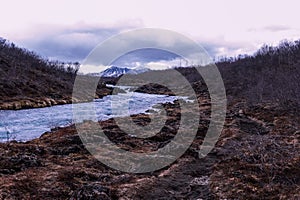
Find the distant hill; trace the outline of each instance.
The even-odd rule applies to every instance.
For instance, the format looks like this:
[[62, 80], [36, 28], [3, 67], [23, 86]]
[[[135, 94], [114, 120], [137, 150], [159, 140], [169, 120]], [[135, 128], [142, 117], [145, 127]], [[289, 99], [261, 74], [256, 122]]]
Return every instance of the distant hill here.
[[[300, 111], [300, 40], [296, 41], [283, 41], [277, 46], [272, 46], [264, 45], [252, 55], [242, 55], [235, 57], [228, 57], [223, 59], [216, 63], [223, 79], [226, 91], [228, 105], [243, 99], [245, 104], [254, 106], [263, 103], [269, 103], [272, 105], [277, 105], [281, 108], [291, 111]], [[203, 95], [203, 91], [207, 91], [205, 82], [196, 70], [196, 68], [203, 68], [200, 66], [194, 67], [178, 67], [174, 69], [181, 73], [190, 83], [194, 88], [196, 94]], [[168, 91], [156, 85], [148, 85], [138, 89], [141, 92], [160, 93], [160, 92], [168, 94]], [[141, 74], [141, 76], [150, 77], [163, 77], [167, 75], [169, 70], [174, 70], [172, 69], [161, 71], [154, 71], [154, 70]], [[134, 74], [131, 78], [133, 83], [137, 79]]]
[[[57, 104], [72, 103], [72, 98], [73, 84], [80, 65], [78, 62], [72, 63], [68, 63], [56, 61], [50, 61], [45, 59], [33, 52], [22, 48], [20, 48], [4, 39], [0, 37], [0, 109], [16, 109], [48, 106]], [[99, 97], [101, 92], [97, 92]]]
[[264, 45], [255, 53], [253, 55], [239, 56], [235, 58], [225, 58], [217, 64], [223, 78], [227, 92], [228, 98], [233, 100], [239, 98], [245, 99], [248, 104], [254, 105], [258, 103], [267, 102], [274, 104], [279, 104], [280, 107], [285, 108], [289, 108], [292, 110], [300, 110], [300, 40], [296, 41], [288, 41], [286, 40], [281, 42], [278, 46], [272, 46]]
[[131, 69], [124, 67], [111, 66], [105, 70], [99, 73], [90, 73], [89, 75], [93, 76], [108, 77], [118, 77], [124, 74], [137, 74], [145, 72], [151, 70], [147, 68], [139, 68]]

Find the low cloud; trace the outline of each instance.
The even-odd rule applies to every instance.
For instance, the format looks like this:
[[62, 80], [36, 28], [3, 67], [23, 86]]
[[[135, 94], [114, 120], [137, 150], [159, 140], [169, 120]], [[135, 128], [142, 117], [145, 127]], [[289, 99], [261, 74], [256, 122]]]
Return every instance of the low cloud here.
[[186, 62], [178, 55], [174, 54], [174, 53], [159, 49], [145, 48], [147, 49], [139, 49], [125, 54], [115, 60], [107, 66], [100, 64], [96, 65], [90, 64], [85, 64], [82, 66], [80, 71], [84, 73], [95, 73], [100, 72], [111, 66], [125, 67], [130, 69], [139, 68], [148, 68], [152, 70], [159, 70], [166, 69], [177, 66], [185, 66]]

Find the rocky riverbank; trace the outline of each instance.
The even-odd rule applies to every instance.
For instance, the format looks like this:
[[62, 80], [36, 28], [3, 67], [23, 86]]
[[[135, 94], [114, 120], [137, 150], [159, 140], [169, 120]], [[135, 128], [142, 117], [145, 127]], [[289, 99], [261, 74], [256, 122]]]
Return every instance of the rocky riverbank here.
[[[69, 104], [74, 103], [78, 103], [88, 101], [86, 100], [78, 99], [74, 98], [70, 95], [65, 95], [59, 98], [41, 97], [30, 98], [28, 97], [20, 97], [10, 98], [6, 100], [0, 100], [0, 110], [15, 110], [26, 109], [37, 108], [48, 107], [58, 105]], [[111, 94], [113, 90], [113, 88], [109, 87], [103, 87], [97, 91], [94, 98], [97, 99]]]
[[0, 109], [3, 110], [16, 110], [23, 109], [36, 108], [47, 107], [56, 105], [60, 105], [65, 104], [72, 103], [72, 99], [67, 97], [66, 98], [58, 100], [50, 98], [45, 98], [29, 99], [19, 100], [8, 102], [4, 102], [0, 104]]

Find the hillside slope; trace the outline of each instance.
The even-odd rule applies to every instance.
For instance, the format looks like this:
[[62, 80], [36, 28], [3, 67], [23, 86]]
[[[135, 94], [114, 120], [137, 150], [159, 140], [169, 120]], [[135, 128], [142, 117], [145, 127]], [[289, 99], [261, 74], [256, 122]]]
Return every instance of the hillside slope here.
[[[49, 106], [59, 104], [72, 103], [72, 96], [73, 84], [79, 67], [79, 63], [64, 63], [62, 62], [45, 60], [33, 52], [17, 47], [12, 43], [7, 42], [6, 40], [0, 38], [0, 109], [16, 109]], [[100, 97], [109, 93], [110, 93], [110, 89], [100, 84], [97, 93], [97, 97]]]
[[[300, 105], [300, 40], [292, 42], [286, 41], [281, 42], [279, 46], [274, 47], [265, 45], [254, 54], [252, 55], [245, 55], [234, 58], [225, 58], [218, 62], [216, 64], [221, 74], [225, 86], [228, 103], [233, 104], [239, 101], [252, 106], [262, 103], [266, 103], [275, 105], [284, 110], [295, 111], [299, 111]], [[196, 69], [203, 68], [198, 66], [196, 67], [180, 67], [175, 69], [179, 72], [188, 80], [195, 90], [196, 94], [200, 94], [202, 91], [207, 90], [206, 85], [201, 76]], [[157, 93], [158, 91], [166, 94], [170, 93], [157, 85], [152, 87], [149, 85], [139, 88], [139, 92], [143, 92]], [[163, 71], [152, 71], [144, 73], [142, 76], [147, 77], [163, 77], [167, 74], [169, 70]], [[132, 82], [136, 80], [136, 75], [131, 75]]]
[[299, 110], [300, 102], [300, 40], [292, 42], [288, 41], [283, 41], [276, 47], [265, 45], [258, 50], [254, 55], [250, 56], [239, 57], [234, 59], [230, 58], [225, 59], [221, 62], [217, 63], [223, 77], [229, 98], [233, 99], [242, 98], [249, 104], [254, 105], [258, 103], [265, 102], [276, 104], [283, 109]]

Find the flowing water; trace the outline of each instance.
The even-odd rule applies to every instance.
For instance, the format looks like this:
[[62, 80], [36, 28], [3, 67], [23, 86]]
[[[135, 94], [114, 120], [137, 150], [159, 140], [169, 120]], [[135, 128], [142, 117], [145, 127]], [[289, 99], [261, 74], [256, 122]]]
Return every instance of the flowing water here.
[[[72, 104], [68, 104], [64, 105], [59, 105], [50, 107], [19, 110], [0, 110], [0, 142], [5, 142], [9, 140], [26, 141], [37, 138], [45, 132], [49, 131], [53, 128], [58, 127], [63, 127], [73, 123], [73, 119]], [[179, 97], [172, 96], [149, 94], [131, 92], [127, 89], [127, 93], [114, 95], [109, 95], [99, 99], [95, 99], [94, 102], [76, 104], [77, 109], [76, 112], [81, 112], [78, 108], [82, 108], [82, 112], [83, 114], [80, 120], [92, 120], [94, 121], [105, 120], [113, 117], [126, 116], [134, 114], [144, 113], [155, 105], [168, 102], [172, 102]], [[118, 113], [112, 111], [112, 100], [117, 102], [118, 106], [127, 106], [129, 112]], [[95, 109], [96, 116], [89, 112], [85, 112], [83, 108], [91, 106], [92, 103]], [[125, 87], [120, 89], [126, 89]]]

